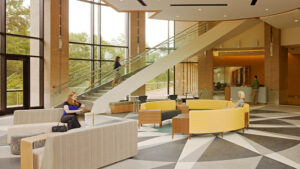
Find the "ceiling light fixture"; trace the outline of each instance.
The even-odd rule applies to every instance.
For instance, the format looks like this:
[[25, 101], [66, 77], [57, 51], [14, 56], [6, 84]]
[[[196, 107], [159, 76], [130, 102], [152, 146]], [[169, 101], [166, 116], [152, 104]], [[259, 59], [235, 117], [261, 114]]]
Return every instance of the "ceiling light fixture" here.
[[265, 11], [269, 11], [268, 7], [267, 9], [266, 7]]
[[199, 7], [198, 11], [202, 11], [201, 7], [200, 9]]
[[297, 23], [300, 21], [297, 19], [295, 19], [294, 22]]
[[179, 18], [181, 16], [176, 16], [176, 18]]
[[227, 17], [227, 15], [224, 15], [224, 17]]

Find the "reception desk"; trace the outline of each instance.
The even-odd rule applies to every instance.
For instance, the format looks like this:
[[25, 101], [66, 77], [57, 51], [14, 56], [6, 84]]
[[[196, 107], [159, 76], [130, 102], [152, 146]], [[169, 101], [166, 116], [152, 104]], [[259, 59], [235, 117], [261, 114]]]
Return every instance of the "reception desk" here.
[[[239, 100], [238, 93], [238, 91], [244, 91], [246, 96], [245, 102], [251, 102], [251, 96], [252, 88], [250, 87], [230, 87], [230, 95], [229, 99], [230, 98], [233, 100]], [[267, 102], [267, 88], [265, 87], [260, 87], [258, 93], [258, 103], [266, 104]]]

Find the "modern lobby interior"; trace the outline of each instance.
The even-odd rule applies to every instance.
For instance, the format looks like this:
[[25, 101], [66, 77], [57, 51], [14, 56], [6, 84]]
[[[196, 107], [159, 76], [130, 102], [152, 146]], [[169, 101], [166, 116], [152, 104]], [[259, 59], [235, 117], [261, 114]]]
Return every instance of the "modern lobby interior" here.
[[[300, 0], [294, 0], [107, 0], [0, 0], [0, 169], [94, 169], [98, 168], [113, 169], [292, 169], [300, 169]], [[64, 120], [67, 116], [71, 119]]]

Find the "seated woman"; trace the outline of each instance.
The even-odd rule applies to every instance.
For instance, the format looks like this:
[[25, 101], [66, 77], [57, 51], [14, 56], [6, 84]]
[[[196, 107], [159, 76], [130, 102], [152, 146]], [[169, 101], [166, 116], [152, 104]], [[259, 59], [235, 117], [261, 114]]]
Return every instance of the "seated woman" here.
[[77, 101], [77, 95], [75, 92], [71, 92], [73, 93], [69, 94], [68, 98], [66, 102], [64, 102], [64, 112], [62, 117], [61, 120], [62, 123], [67, 123], [68, 127], [69, 130], [75, 128], [80, 128], [81, 126], [77, 118], [77, 113], [83, 112], [83, 109], [85, 106]]
[[241, 107], [245, 106], [244, 105], [245, 99], [245, 93], [243, 91], [239, 91], [238, 93], [238, 97], [240, 98], [236, 105], [235, 106], [236, 108]]

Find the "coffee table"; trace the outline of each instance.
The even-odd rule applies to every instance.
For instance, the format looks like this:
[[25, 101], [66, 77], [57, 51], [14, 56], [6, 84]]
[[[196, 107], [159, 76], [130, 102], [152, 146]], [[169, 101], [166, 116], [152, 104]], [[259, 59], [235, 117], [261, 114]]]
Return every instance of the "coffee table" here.
[[174, 133], [189, 134], [189, 140], [191, 136], [189, 133], [189, 114], [179, 114], [179, 115], [173, 118], [172, 119], [172, 140], [174, 137]]

